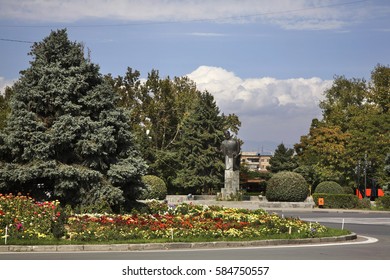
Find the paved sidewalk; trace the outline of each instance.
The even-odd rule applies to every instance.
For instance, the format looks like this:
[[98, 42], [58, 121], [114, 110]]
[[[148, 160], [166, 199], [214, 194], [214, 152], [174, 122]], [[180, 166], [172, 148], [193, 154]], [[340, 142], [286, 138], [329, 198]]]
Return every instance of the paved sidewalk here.
[[252, 210], [259, 209], [263, 209], [269, 212], [275, 211], [278, 212], [317, 212], [340, 213], [390, 213], [390, 211], [380, 211], [364, 209], [341, 209], [321, 208], [315, 207], [314, 202], [278, 202], [256, 201], [251, 200], [249, 201], [228, 201], [206, 200], [195, 200], [182, 199], [175, 201], [168, 201], [169, 204], [189, 203], [209, 206], [214, 205], [225, 207], [234, 208], [242, 208]]

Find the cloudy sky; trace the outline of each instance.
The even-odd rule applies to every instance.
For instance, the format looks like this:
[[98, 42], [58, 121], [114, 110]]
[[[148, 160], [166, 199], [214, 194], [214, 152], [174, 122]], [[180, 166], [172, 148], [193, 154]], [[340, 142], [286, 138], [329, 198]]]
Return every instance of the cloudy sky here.
[[334, 75], [370, 79], [370, 73], [377, 63], [388, 65], [390, 61], [390, 1], [384, 0], [232, 0], [59, 0], [0, 0], [0, 90], [19, 78], [19, 71], [27, 68], [32, 57], [27, 55], [33, 42], [40, 41], [53, 30], [66, 27], [71, 40], [83, 42], [91, 52], [91, 60], [100, 65], [102, 74], [124, 75], [128, 66], [138, 70], [144, 78], [151, 69], [159, 69], [161, 77], [188, 76], [203, 90], [207, 90], [214, 95], [220, 110], [226, 114], [236, 113], [242, 122], [239, 137], [245, 141], [244, 150], [270, 152], [281, 142], [291, 147], [308, 131], [312, 119], [321, 115], [318, 105], [325, 89], [331, 86]]

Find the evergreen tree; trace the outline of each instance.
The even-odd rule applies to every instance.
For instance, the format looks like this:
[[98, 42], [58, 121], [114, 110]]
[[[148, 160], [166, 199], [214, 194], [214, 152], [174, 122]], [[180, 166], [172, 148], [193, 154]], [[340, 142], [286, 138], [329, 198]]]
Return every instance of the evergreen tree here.
[[[149, 166], [148, 173], [153, 174], [164, 179], [170, 193], [174, 193], [178, 192], [173, 181], [176, 177], [177, 165], [177, 155], [178, 143], [182, 134], [187, 121], [198, 109], [201, 93], [196, 87], [195, 83], [186, 77], [176, 77], [172, 79], [168, 77], [162, 79], [157, 70], [153, 70], [148, 74], [148, 78], [145, 83], [141, 83], [139, 79], [140, 74], [138, 71], [128, 68], [126, 75], [122, 77], [113, 78], [109, 75], [105, 77], [112, 86], [119, 96], [119, 105], [131, 110], [130, 116], [132, 128], [136, 139], [141, 151]], [[237, 133], [241, 124], [237, 116], [233, 114], [227, 116], [222, 113], [223, 124], [223, 130], [228, 130]]]
[[266, 168], [269, 170], [273, 173], [276, 173], [282, 171], [293, 171], [298, 166], [295, 158], [294, 157], [294, 149], [289, 149], [285, 147], [283, 143], [281, 143], [277, 148], [273, 156], [269, 161], [270, 165]]
[[198, 193], [216, 190], [223, 185], [223, 172], [224, 166], [222, 153], [220, 152], [219, 148], [224, 138], [224, 118], [219, 115], [219, 110], [212, 95], [207, 92], [201, 93], [198, 105], [194, 112], [185, 120], [179, 139], [175, 145], [177, 152], [177, 168], [176, 177], [173, 182], [178, 189], [184, 190], [190, 193]]
[[54, 31], [41, 42], [33, 44], [30, 54], [33, 58], [28, 69], [21, 72], [21, 77], [13, 87], [13, 96], [8, 124], [0, 140], [1, 161], [0, 165], [0, 187], [2, 192], [17, 192], [28, 193], [37, 198], [43, 198], [48, 194], [66, 203], [88, 205], [102, 202], [115, 205], [133, 200], [146, 166], [134, 144], [130, 130], [128, 114], [123, 110], [117, 108], [117, 96], [99, 72], [99, 67], [84, 57], [84, 50], [82, 44], [69, 41], [66, 30]]
[[1, 92], [0, 95], [0, 131], [4, 129], [6, 125], [7, 119], [10, 112], [10, 106], [9, 106], [11, 95], [12, 97], [12, 90], [11, 88], [7, 86], [5, 89], [4, 96]]

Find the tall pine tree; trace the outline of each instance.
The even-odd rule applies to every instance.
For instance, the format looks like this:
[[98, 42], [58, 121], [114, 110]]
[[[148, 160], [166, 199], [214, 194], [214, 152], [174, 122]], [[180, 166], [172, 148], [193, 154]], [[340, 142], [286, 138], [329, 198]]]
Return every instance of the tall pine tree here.
[[219, 110], [212, 95], [207, 92], [201, 93], [198, 105], [194, 112], [186, 119], [183, 125], [180, 137], [175, 146], [177, 150], [177, 168], [176, 177], [174, 181], [176, 188], [181, 189], [181, 192], [196, 193], [206, 192], [216, 190], [223, 186], [223, 174], [224, 166], [222, 153], [219, 149], [224, 137], [224, 118], [219, 115]]
[[13, 98], [11, 102], [11, 112], [6, 129], [0, 138], [1, 151], [0, 186], [2, 192], [17, 192], [28, 193], [37, 198], [44, 198], [49, 195], [66, 203], [87, 205], [104, 202], [114, 206], [133, 199], [146, 166], [134, 144], [130, 130], [128, 114], [116, 106], [118, 97], [99, 72], [99, 67], [84, 56], [84, 50], [82, 44], [69, 41], [66, 30], [53, 31], [41, 42], [33, 44], [30, 54], [33, 58], [29, 68], [21, 72], [21, 76], [13, 88]]
[[294, 149], [290, 149], [285, 147], [283, 143], [281, 143], [277, 148], [275, 151], [274, 156], [269, 160], [270, 166], [266, 168], [271, 171], [273, 173], [275, 173], [283, 171], [293, 171], [296, 167], [297, 169], [298, 165], [295, 158], [294, 157]]

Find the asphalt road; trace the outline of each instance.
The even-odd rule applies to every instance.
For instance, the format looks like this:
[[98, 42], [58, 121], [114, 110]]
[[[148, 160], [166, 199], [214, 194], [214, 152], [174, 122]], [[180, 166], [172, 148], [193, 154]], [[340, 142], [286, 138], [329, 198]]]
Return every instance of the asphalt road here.
[[344, 228], [348, 229], [358, 234], [358, 239], [344, 243], [330, 244], [273, 246], [242, 248], [202, 249], [152, 251], [108, 252], [29, 252], [12, 252], [0, 253], [0, 259], [7, 260], [390, 260], [390, 212], [378, 213], [370, 213], [311, 211], [276, 211], [279, 215], [300, 217], [301, 219], [311, 221], [317, 221], [324, 225], [336, 228], [342, 228], [344, 219]]

